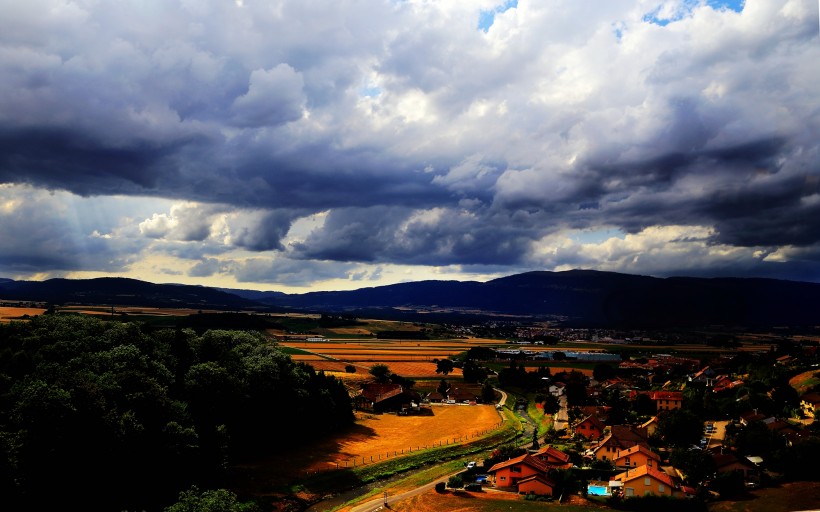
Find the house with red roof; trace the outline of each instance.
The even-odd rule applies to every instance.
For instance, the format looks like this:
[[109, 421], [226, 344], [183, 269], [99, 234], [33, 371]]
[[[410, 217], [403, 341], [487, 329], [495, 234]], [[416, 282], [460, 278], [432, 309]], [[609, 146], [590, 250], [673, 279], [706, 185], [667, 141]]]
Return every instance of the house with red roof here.
[[517, 490], [519, 494], [529, 494], [545, 496], [553, 496], [556, 485], [547, 475], [537, 474], [522, 479], [518, 481]]
[[569, 455], [549, 445], [540, 448], [537, 452], [531, 454], [532, 456], [546, 465], [550, 468], [563, 469], [568, 469], [572, 467]]
[[605, 429], [605, 425], [598, 419], [596, 415], [592, 414], [587, 416], [578, 422], [571, 426], [571, 430], [576, 434], [588, 440], [595, 440], [601, 438]]
[[614, 466], [620, 468], [636, 468], [644, 465], [657, 468], [660, 466], [661, 458], [660, 456], [645, 446], [637, 443], [636, 445], [628, 449], [617, 452], [615, 457], [612, 460]]
[[517, 491], [519, 482], [524, 479], [537, 475], [546, 476], [549, 468], [548, 465], [529, 454], [525, 454], [518, 457], [512, 458], [506, 461], [497, 463], [486, 472], [493, 477], [493, 482], [497, 488]]
[[673, 496], [675, 492], [675, 485], [671, 477], [657, 468], [652, 466], [644, 465], [617, 475], [610, 479], [610, 488], [617, 487], [622, 488], [623, 496], [626, 497], [652, 495], [665, 496]]
[[654, 401], [659, 412], [669, 410], [679, 409], [682, 407], [683, 393], [679, 391], [651, 391], [649, 394], [650, 398]]

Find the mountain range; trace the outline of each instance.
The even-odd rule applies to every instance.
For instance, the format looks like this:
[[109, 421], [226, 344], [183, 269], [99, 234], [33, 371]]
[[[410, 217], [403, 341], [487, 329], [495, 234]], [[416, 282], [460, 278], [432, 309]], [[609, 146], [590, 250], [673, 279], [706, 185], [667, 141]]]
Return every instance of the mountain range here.
[[662, 327], [714, 325], [760, 327], [820, 325], [820, 283], [754, 278], [701, 278], [681, 277], [663, 278], [585, 270], [561, 272], [540, 271], [523, 273], [484, 282], [468, 281], [422, 281], [344, 291], [329, 291], [295, 294], [172, 284], [157, 284], [125, 278], [103, 278], [83, 280], [55, 279], [40, 282], [0, 279], [0, 299], [56, 303], [127, 305], [278, 312], [293, 311], [351, 315], [360, 317], [459, 322], [469, 322], [491, 319], [547, 320], [567, 325], [611, 327]]

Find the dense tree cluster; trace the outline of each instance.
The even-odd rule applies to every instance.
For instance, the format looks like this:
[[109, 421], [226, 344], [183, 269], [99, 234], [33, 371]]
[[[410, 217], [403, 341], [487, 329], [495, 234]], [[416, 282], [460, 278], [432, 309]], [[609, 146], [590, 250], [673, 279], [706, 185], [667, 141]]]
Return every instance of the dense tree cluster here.
[[350, 399], [341, 382], [295, 362], [257, 332], [210, 330], [199, 335], [193, 330], [161, 330], [146, 334], [139, 325], [102, 321], [82, 316], [44, 315], [26, 323], [18, 322], [0, 326], [0, 508], [11, 510], [45, 510], [53, 507], [88, 510], [157, 510], [175, 500], [180, 491], [196, 483], [207, 488], [218, 487], [230, 463], [266, 454], [353, 423]]

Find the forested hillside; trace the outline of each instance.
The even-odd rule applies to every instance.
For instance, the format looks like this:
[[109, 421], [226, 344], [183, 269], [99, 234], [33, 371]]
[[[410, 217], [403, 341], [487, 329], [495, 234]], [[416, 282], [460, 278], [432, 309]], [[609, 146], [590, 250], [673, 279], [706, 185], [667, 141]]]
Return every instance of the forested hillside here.
[[257, 457], [351, 424], [353, 419], [349, 397], [341, 382], [293, 361], [258, 333], [212, 330], [199, 335], [191, 330], [163, 330], [145, 334], [137, 324], [110, 323], [83, 316], [43, 315], [30, 321], [0, 325], [0, 510], [161, 510], [175, 501], [179, 493], [195, 484], [203, 488], [219, 487], [230, 464], [252, 456]]

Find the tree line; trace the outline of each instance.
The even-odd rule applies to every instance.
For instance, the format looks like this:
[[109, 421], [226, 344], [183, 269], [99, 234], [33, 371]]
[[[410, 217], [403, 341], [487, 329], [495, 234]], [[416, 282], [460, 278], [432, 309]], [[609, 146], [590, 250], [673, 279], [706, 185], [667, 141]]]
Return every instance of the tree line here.
[[199, 334], [189, 329], [149, 330], [135, 323], [107, 322], [81, 315], [42, 315], [29, 321], [0, 325], [0, 508], [11, 510], [43, 510], [54, 507], [90, 510], [160, 510], [174, 501], [180, 492], [195, 485], [208, 489], [224, 485], [230, 464], [263, 456], [351, 425], [354, 419], [349, 396], [341, 381], [294, 361], [257, 332], [212, 330]]

